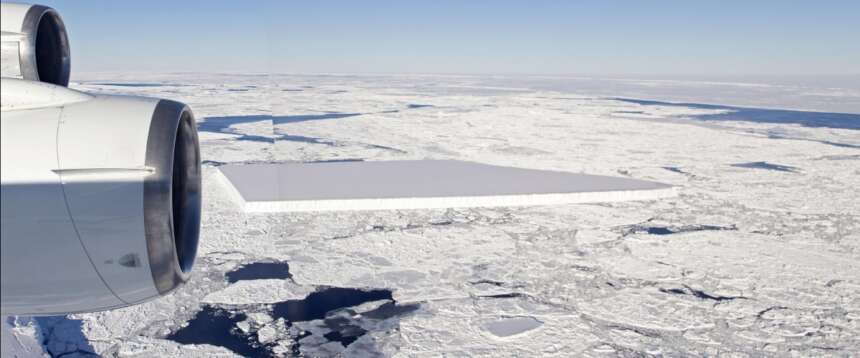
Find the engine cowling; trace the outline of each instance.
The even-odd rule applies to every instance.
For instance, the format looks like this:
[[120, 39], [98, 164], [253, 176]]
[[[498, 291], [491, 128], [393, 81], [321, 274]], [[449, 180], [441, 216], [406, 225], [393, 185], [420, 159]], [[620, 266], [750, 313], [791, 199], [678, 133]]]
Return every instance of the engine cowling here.
[[[4, 51], [0, 127], [0, 218], [2, 314], [51, 315], [105, 310], [136, 304], [167, 294], [188, 280], [195, 259], [199, 235], [201, 207], [201, 181], [200, 154], [194, 115], [186, 105], [173, 101], [139, 97], [94, 95], [67, 88], [68, 75], [53, 70], [68, 68], [68, 43], [63, 41], [65, 50], [41, 53], [54, 56], [53, 60], [35, 56], [35, 72], [28, 72], [25, 57], [20, 57], [20, 76], [7, 76], [8, 60]], [[22, 19], [24, 37], [29, 38], [29, 29], [36, 28], [36, 42], [18, 41], [38, 51], [41, 23], [52, 23], [47, 31], [59, 29], [65, 39], [62, 21], [53, 9], [35, 6], [3, 4], [3, 44], [6, 49], [8, 19]], [[28, 18], [37, 17], [36, 25], [30, 26]], [[42, 66], [52, 66], [63, 65], [43, 72]]]
[[59, 15], [54, 9], [45, 6], [24, 4], [2, 3], [2, 21], [0, 21], [0, 64], [0, 74], [5, 77], [45, 82], [67, 87], [70, 77], [70, 66], [71, 60], [69, 43], [64, 23]]

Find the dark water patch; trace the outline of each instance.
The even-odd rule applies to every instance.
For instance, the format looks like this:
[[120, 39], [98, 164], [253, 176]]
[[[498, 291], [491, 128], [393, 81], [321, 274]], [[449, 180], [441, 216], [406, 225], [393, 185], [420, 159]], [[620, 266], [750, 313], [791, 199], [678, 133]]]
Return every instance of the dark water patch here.
[[337, 119], [347, 118], [362, 115], [362, 113], [341, 113], [338, 112], [334, 113], [330, 113], [310, 115], [299, 115], [277, 116], [271, 116], [274, 125], [312, 121], [324, 120]]
[[706, 121], [743, 121], [761, 123], [790, 124], [797, 124], [808, 127], [819, 127], [860, 130], [860, 114], [822, 112], [753, 108], [693, 103], [679, 103], [623, 98], [610, 98], [618, 101], [648, 106], [660, 106], [715, 110], [724, 110], [726, 113], [693, 115], [689, 118]]
[[614, 111], [613, 114], [643, 114], [646, 112], [642, 111]]
[[301, 89], [282, 89], [282, 92], [302, 92], [305, 90]]
[[667, 235], [672, 234], [677, 232], [665, 227], [650, 227], [648, 228], [647, 229], [647, 233], [651, 235]]
[[676, 288], [667, 289], [661, 288], [660, 291], [666, 293], [676, 294], [683, 295], [687, 294], [687, 292], [685, 290]]
[[332, 331], [328, 333], [324, 334], [324, 338], [330, 341], [335, 342], [339, 342], [345, 347], [356, 341], [359, 337], [367, 333], [367, 331], [357, 326], [343, 326], [341, 327], [332, 327]]
[[775, 133], [769, 133], [768, 136], [769, 139], [779, 139], [796, 140], [814, 142], [837, 147], [846, 148], [860, 149], [860, 145], [851, 144], [847, 143], [843, 143], [826, 140], [822, 140], [807, 138], [790, 137]]
[[223, 133], [240, 134], [230, 127], [234, 125], [266, 121], [272, 121], [272, 115], [258, 114], [260, 115], [218, 116], [220, 117], [206, 117], [202, 122], [198, 123], [198, 130], [202, 131], [218, 133]]
[[160, 83], [151, 83], [121, 82], [90, 82], [82, 84], [89, 85], [114, 86], [119, 87], [182, 87], [187, 85], [182, 84]]
[[41, 344], [44, 350], [50, 357], [55, 358], [70, 356], [92, 356], [99, 357], [94, 348], [90, 343], [88, 339], [83, 332], [83, 325], [81, 320], [74, 319], [70, 319], [66, 316], [44, 316], [44, 317], [33, 317], [41, 332]]
[[330, 146], [337, 146], [338, 144], [337, 142], [315, 137], [311, 137], [296, 135], [283, 134], [275, 138], [276, 141], [284, 141], [304, 143], [317, 144], [325, 145]]
[[289, 264], [286, 262], [255, 262], [243, 265], [229, 272], [225, 275], [229, 283], [234, 283], [243, 280], [276, 279], [292, 279], [292, 276], [289, 271]]
[[521, 293], [503, 293], [503, 294], [481, 295], [477, 297], [484, 298], [504, 299], [513, 298], [518, 298], [525, 297], [525, 295]]
[[402, 154], [406, 154], [409, 152], [396, 148], [387, 146], [372, 144], [364, 144], [365, 146], [369, 148], [387, 150], [396, 152]]
[[204, 305], [201, 310], [182, 328], [164, 338], [182, 344], [208, 344], [223, 347], [245, 357], [253, 357], [274, 356], [273, 345], [260, 343], [256, 332], [243, 332], [236, 324], [247, 320], [248, 316], [244, 313], [229, 310], [210, 305]]
[[276, 139], [274, 138], [263, 136], [258, 135], [254, 135], [242, 134], [242, 135], [233, 139], [233, 140], [238, 141], [245, 141], [260, 142], [274, 144], [274, 143]]
[[843, 143], [836, 142], [824, 140], [814, 140], [820, 143], [838, 147], [860, 149], [860, 145], [858, 145]]
[[303, 163], [332, 163], [351, 162], [361, 162], [365, 161], [364, 159], [354, 158], [347, 158], [345, 159], [334, 159], [322, 160], [306, 161]]
[[730, 166], [742, 168], [760, 169], [777, 171], [786, 172], [797, 172], [798, 168], [790, 166], [769, 163], [767, 162], [762, 161], [758, 162], [753, 162], [732, 164]]
[[714, 295], [707, 293], [702, 290], [694, 289], [684, 284], [683, 288], [660, 288], [659, 291], [664, 293], [678, 295], [688, 295], [704, 300], [709, 300], [718, 302], [735, 300], [736, 299], [747, 299], [746, 297], [740, 296], [730, 296]]
[[[345, 348], [369, 332], [367, 327], [381, 327], [380, 322], [409, 314], [420, 308], [419, 304], [398, 304], [393, 298], [390, 290], [366, 290], [347, 288], [326, 287], [312, 293], [302, 300], [288, 300], [269, 305], [248, 305], [225, 307], [205, 305], [186, 325], [164, 338], [183, 344], [208, 344], [223, 347], [243, 356], [263, 357], [280, 356], [275, 350], [279, 343], [288, 340], [292, 342], [292, 355], [297, 356], [301, 355], [302, 340], [314, 334], [311, 330], [289, 329], [298, 322], [306, 322], [322, 320], [312, 325], [321, 324], [326, 342], [339, 342]], [[276, 331], [275, 339], [266, 343], [260, 343], [258, 331], [267, 325]], [[274, 319], [269, 322], [253, 322], [247, 313], [265, 313]], [[386, 301], [377, 307], [365, 312], [359, 312], [357, 306], [374, 301]], [[244, 330], [239, 327], [240, 322], [244, 322]]]
[[247, 92], [251, 90], [247, 88], [246, 88], [231, 88], [226, 90], [229, 92]]
[[248, 115], [224, 116], [206, 117], [202, 122], [198, 123], [198, 130], [217, 133], [231, 133], [238, 134], [230, 127], [235, 125], [266, 121], [271, 121], [273, 125], [310, 121], [334, 119], [346, 118], [361, 115], [361, 113], [325, 113], [327, 114], [313, 115], [275, 116], [266, 114]]
[[474, 285], [485, 284], [494, 285], [492, 286], [500, 287], [504, 286], [504, 282], [491, 280], [483, 279], [479, 280], [470, 282], [470, 284]]
[[[361, 115], [361, 113], [327, 113], [329, 114], [315, 115], [281, 116], [274, 116], [262, 114], [256, 115], [206, 117], [202, 122], [198, 123], [198, 130], [204, 132], [235, 134], [240, 136], [232, 140], [241, 141], [249, 141], [271, 143], [279, 140], [327, 145], [332, 146], [338, 145], [336, 142], [318, 138], [285, 134], [275, 137], [240, 133], [231, 126], [242, 124], [270, 121], [274, 125], [307, 121], [331, 119], [344, 118]], [[274, 129], [275, 134], [280, 134], [277, 129]]]
[[435, 107], [434, 105], [424, 104], [408, 104], [407, 108], [410, 109], [417, 109], [422, 108]]
[[680, 169], [679, 167], [666, 166], [661, 168], [672, 172], [673, 172], [686, 175], [690, 173], [688, 173]]
[[275, 138], [259, 135], [241, 133], [231, 126], [235, 125], [259, 122], [271, 121], [272, 115], [258, 115], [229, 116], [213, 117], [206, 117], [202, 122], [198, 123], [198, 131], [205, 132], [233, 134], [240, 136], [230, 140], [241, 141], [245, 141], [269, 143], [274, 143]]
[[230, 140], [274, 143], [278, 141], [285, 141], [333, 146], [342, 146], [352, 144], [358, 145], [373, 149], [380, 149], [392, 151], [403, 154], [408, 152], [396, 148], [379, 145], [362, 143], [342, 143], [321, 138], [287, 134], [282, 132], [278, 127], [273, 129], [274, 137], [242, 133], [231, 127], [240, 124], [268, 121], [272, 121], [273, 125], [306, 121], [345, 118], [361, 115], [361, 113], [329, 113], [320, 115], [277, 116], [265, 115], [227, 116], [219, 117], [206, 117], [203, 122], [198, 123], [198, 130], [203, 132], [222, 133], [240, 135]]
[[[342, 315], [324, 318], [324, 325], [331, 331], [322, 336], [330, 341], [335, 341], [346, 347], [354, 342], [368, 332], [356, 321]], [[359, 314], [365, 319], [376, 321], [381, 321], [396, 317], [403, 316], [413, 312], [421, 307], [417, 304], [411, 304], [399, 305], [392, 301], [389, 301], [372, 310]], [[354, 316], [358, 313], [350, 310], [344, 312], [350, 316]]]
[[420, 305], [416, 303], [404, 304], [397, 304], [396, 301], [392, 300], [381, 305], [375, 309], [362, 313], [362, 316], [372, 319], [381, 320], [403, 316], [419, 309]]
[[693, 225], [673, 226], [665, 226], [645, 224], [634, 224], [626, 227], [623, 231], [623, 236], [634, 234], [646, 233], [650, 235], [668, 235], [691, 232], [704, 231], [732, 231], [737, 230], [736, 226]]
[[322, 336], [331, 342], [338, 342], [345, 347], [357, 340], [360, 337], [368, 332], [353, 321], [344, 317], [335, 317], [331, 318], [325, 319], [324, 324], [330, 331]]
[[306, 321], [325, 318], [325, 313], [338, 309], [362, 304], [368, 302], [383, 300], [393, 300], [392, 293], [390, 290], [363, 290], [351, 288], [345, 288], [331, 287], [312, 293], [302, 300], [291, 300], [278, 303], [272, 305], [272, 314], [277, 317], [282, 317], [291, 322], [302, 321]]
[[437, 220], [428, 222], [430, 226], [446, 226], [454, 224], [454, 221], [449, 219], [445, 219], [441, 220]]
[[203, 160], [202, 162], [201, 160], [201, 165], [205, 165], [212, 166], [216, 167], [221, 166], [226, 164], [226, 162], [217, 161], [211, 160]]
[[78, 349], [73, 351], [69, 351], [59, 354], [54, 354], [48, 353], [50, 357], [55, 358], [59, 358], [68, 356], [75, 357], [101, 357], [98, 353], [91, 352], [84, 350]]
[[701, 290], [697, 290], [687, 287], [687, 288], [696, 298], [717, 301], [722, 301], [740, 299], [746, 299], [746, 297], [740, 296], [732, 296], [712, 295], [705, 292]]

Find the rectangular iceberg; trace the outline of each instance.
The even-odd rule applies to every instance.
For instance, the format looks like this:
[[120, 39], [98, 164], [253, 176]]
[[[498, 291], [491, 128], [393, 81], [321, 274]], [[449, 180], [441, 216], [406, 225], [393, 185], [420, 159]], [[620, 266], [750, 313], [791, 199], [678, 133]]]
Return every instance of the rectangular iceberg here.
[[284, 212], [362, 210], [422, 209], [436, 208], [547, 205], [658, 199], [676, 195], [675, 188], [667, 184], [626, 178], [507, 167], [452, 160], [402, 161], [256, 164], [223, 165], [219, 169], [227, 187], [246, 212]]

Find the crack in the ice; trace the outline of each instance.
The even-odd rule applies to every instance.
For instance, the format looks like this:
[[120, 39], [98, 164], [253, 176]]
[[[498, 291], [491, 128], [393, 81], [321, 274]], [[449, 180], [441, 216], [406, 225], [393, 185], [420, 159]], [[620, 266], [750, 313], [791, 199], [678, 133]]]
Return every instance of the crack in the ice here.
[[767, 170], [785, 172], [796, 173], [800, 170], [797, 168], [792, 166], [769, 163], [764, 161], [759, 161], [757, 162], [752, 162], [731, 164], [732, 167], [746, 168], [753, 169], [760, 169]]
[[212, 160], [202, 160], [200, 165], [204, 165], [215, 166], [215, 167], [220, 166], [227, 164], [227, 162], [224, 162]]
[[617, 324], [610, 324], [605, 326], [606, 328], [633, 332], [640, 335], [652, 338], [658, 338], [662, 336], [658, 331], [654, 330], [636, 327], [627, 325]]
[[845, 113], [834, 113], [792, 110], [757, 108], [742, 107], [694, 103], [683, 103], [667, 102], [616, 97], [610, 99], [623, 102], [638, 104], [642, 106], [681, 107], [700, 109], [715, 110], [720, 112], [713, 113], [689, 115], [685, 117], [705, 121], [745, 121], [759, 123], [790, 124], [798, 124], [806, 127], [821, 128], [851, 129], [856, 130], [860, 129], [860, 115]]
[[470, 282], [469, 283], [473, 285], [484, 284], [489, 284], [494, 286], [501, 287], [505, 285], [505, 283], [503, 282], [491, 280], [483, 279], [479, 280]]
[[738, 230], [736, 225], [727, 226], [707, 225], [703, 225], [699, 224], [695, 225], [662, 225], [648, 224], [655, 219], [651, 218], [641, 223], [623, 226], [621, 228], [622, 237], [626, 237], [630, 235], [644, 233], [651, 235], [666, 235], [702, 231], [734, 231]]
[[731, 301], [737, 299], [748, 299], [748, 297], [740, 296], [727, 296], [710, 294], [702, 290], [695, 289], [687, 285], [683, 285], [683, 289], [679, 288], [659, 288], [660, 292], [679, 295], [691, 295], [697, 298], [704, 300], [710, 300], [718, 302], [727, 301]]
[[513, 293], [492, 294], [490, 295], [479, 295], [476, 297], [481, 298], [492, 298], [499, 299], [512, 298], [516, 298], [529, 297], [528, 295], [521, 293], [511, 292]]
[[686, 175], [690, 175], [690, 173], [688, 173], [682, 170], [678, 167], [669, 166], [665, 166], [661, 168], [672, 172], [673, 172]]
[[788, 307], [784, 306], [772, 306], [760, 311], [755, 316], [759, 319], [764, 319], [764, 314], [774, 310], [786, 309], [790, 309]]

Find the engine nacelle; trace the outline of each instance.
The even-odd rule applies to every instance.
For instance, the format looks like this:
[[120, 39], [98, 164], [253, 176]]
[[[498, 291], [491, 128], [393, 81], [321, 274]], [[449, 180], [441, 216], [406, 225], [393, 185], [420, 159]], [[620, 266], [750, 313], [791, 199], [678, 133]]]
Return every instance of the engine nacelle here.
[[[0, 84], [2, 101], [0, 123], [0, 218], [2, 314], [51, 315], [104, 310], [136, 304], [169, 293], [188, 279], [196, 254], [200, 228], [201, 194], [200, 154], [195, 121], [190, 108], [178, 102], [140, 97], [93, 95], [63, 87], [68, 83], [68, 47], [62, 22], [54, 10], [39, 6], [3, 4], [3, 77]], [[13, 21], [22, 24], [18, 43], [19, 57], [7, 56], [7, 38], [13, 38], [7, 29]], [[56, 46], [57, 51], [39, 49], [43, 46]]]
[[0, 40], [0, 74], [4, 77], [46, 82], [62, 86], [68, 86], [70, 74], [70, 52], [69, 43], [63, 21], [56, 11], [48, 7], [37, 5], [2, 3], [2, 16]]
[[[2, 192], [2, 306], [4, 314], [54, 314], [108, 309], [138, 303], [167, 293], [187, 280], [196, 254], [200, 217], [200, 163], [198, 142], [193, 115], [185, 105], [173, 101], [119, 96], [93, 96], [55, 85], [12, 79], [1, 79], [4, 108], [0, 122], [0, 188]], [[52, 94], [36, 96], [50, 99], [43, 107], [34, 102], [17, 108], [9, 104], [7, 93], [37, 93], [41, 90]]]

